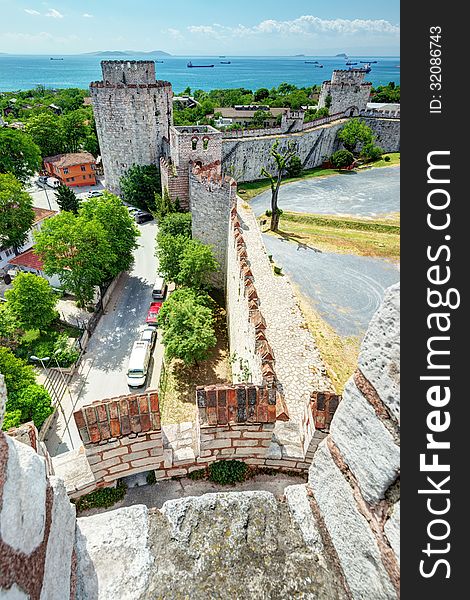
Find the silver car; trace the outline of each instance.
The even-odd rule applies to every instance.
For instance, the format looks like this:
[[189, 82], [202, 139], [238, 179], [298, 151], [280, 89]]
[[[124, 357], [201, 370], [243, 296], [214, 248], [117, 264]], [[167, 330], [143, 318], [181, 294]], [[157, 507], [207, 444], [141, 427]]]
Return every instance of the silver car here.
[[146, 326], [141, 333], [140, 338], [141, 341], [146, 341], [150, 344], [150, 348], [152, 351], [154, 347], [156, 342], [157, 336], [157, 331], [156, 327]]

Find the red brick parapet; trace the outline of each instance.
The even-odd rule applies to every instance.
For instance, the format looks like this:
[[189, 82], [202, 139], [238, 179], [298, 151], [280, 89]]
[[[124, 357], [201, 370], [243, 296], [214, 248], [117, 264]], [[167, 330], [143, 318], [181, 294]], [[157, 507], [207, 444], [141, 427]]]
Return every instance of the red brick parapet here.
[[84, 444], [95, 443], [110, 441], [133, 434], [161, 431], [161, 427], [158, 394], [156, 391], [150, 391], [143, 394], [135, 394], [99, 401], [80, 409], [74, 413], [74, 419]]
[[341, 396], [331, 392], [320, 392], [316, 391], [311, 393], [310, 406], [315, 425], [315, 429], [324, 430], [328, 431], [332, 419], [338, 405], [341, 400]]

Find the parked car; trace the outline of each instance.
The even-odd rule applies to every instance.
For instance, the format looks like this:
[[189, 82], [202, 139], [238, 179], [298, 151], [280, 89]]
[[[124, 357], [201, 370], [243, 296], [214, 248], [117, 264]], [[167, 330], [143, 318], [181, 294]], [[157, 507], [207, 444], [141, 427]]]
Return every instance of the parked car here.
[[160, 310], [162, 306], [163, 302], [152, 302], [149, 309], [146, 320], [147, 325], [153, 326], [157, 327], [157, 317]]
[[164, 300], [167, 290], [167, 285], [162, 275], [158, 275], [154, 284], [152, 291], [152, 298], [156, 300]]
[[47, 184], [47, 181], [48, 177], [46, 176], [39, 176], [36, 182], [42, 186], [43, 186]]
[[156, 342], [157, 336], [157, 330], [155, 327], [147, 325], [143, 330], [141, 333], [140, 338], [141, 341], [144, 341], [149, 343], [151, 349], [152, 351], [154, 347]]
[[94, 190], [87, 193], [87, 198], [90, 198], [103, 196], [103, 192], [98, 190]]
[[47, 177], [46, 179], [46, 183], [49, 187], [53, 188], [57, 188], [61, 185], [61, 181], [58, 179], [54, 177]]
[[153, 220], [153, 215], [144, 211], [139, 211], [134, 214], [134, 218], [137, 223], [144, 223]]
[[137, 208], [132, 206], [127, 206], [127, 209], [130, 215], [133, 216], [134, 216], [135, 213], [140, 212], [140, 209]]
[[139, 340], [134, 343], [132, 351], [129, 360], [127, 375], [127, 382], [130, 388], [138, 387], [142, 387], [145, 383], [151, 356], [151, 350], [148, 342]]

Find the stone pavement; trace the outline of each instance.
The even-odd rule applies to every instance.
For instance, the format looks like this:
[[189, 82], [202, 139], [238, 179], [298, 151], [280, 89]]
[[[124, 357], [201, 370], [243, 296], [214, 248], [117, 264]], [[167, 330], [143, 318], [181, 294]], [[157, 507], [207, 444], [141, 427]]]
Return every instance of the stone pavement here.
[[[289, 422], [276, 422], [274, 437], [282, 447], [282, 457], [298, 457], [303, 455], [300, 424], [312, 391], [334, 391], [332, 384], [327, 375], [325, 366], [320, 355], [314, 339], [309, 331], [289, 280], [285, 275], [277, 276], [273, 275], [273, 269], [264, 246], [254, 213], [239, 203], [238, 210], [241, 225], [247, 248], [248, 256], [260, 302], [260, 308], [266, 320], [266, 336], [274, 352], [276, 374], [282, 387], [290, 418]], [[271, 459], [281, 458], [280, 453], [275, 457], [277, 447], [273, 446]]]

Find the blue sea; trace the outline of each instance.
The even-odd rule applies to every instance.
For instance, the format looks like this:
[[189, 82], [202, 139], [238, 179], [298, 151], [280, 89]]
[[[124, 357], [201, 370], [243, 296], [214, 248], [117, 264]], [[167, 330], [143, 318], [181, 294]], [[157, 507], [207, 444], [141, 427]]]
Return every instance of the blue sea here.
[[[50, 60], [51, 55], [44, 56], [32, 55], [0, 55], [0, 91], [14, 91], [34, 88], [40, 84], [50, 88], [66, 88], [70, 87], [87, 88], [90, 82], [101, 79], [100, 61], [114, 59], [123, 60], [151, 60], [164, 61], [156, 64], [157, 79], [171, 81], [175, 93], [179, 93], [188, 86], [193, 90], [198, 89], [207, 90], [225, 88], [243, 87], [253, 90], [263, 87], [271, 88], [283, 82], [289, 82], [300, 87], [318, 84], [330, 79], [333, 69], [345, 68], [346, 59], [339, 57], [310, 56], [306, 57], [223, 57], [152, 57], [137, 54], [130, 56], [104, 56], [74, 55], [52, 56], [64, 60]], [[377, 61], [365, 78], [375, 86], [386, 84], [391, 81], [400, 84], [400, 57], [364, 57], [349, 57], [350, 62], [358, 62], [357, 68], [361, 66], [360, 61]], [[194, 69], [187, 68], [188, 59], [195, 64], [215, 64], [214, 68]], [[317, 60], [324, 68], [303, 62]], [[232, 64], [220, 64], [221, 60]]]

